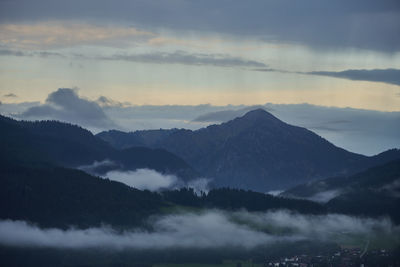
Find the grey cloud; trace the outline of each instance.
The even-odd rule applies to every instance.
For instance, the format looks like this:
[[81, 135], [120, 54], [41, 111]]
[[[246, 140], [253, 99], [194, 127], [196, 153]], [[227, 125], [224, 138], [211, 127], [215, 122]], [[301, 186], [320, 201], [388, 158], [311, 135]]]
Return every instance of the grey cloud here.
[[124, 105], [123, 103], [116, 101], [113, 100], [104, 96], [100, 96], [96, 101], [101, 107], [123, 107]]
[[27, 54], [21, 51], [17, 51], [4, 49], [1, 49], [0, 52], [0, 56], [19, 56], [17, 57], [23, 56], [27, 56]]
[[370, 70], [358, 69], [347, 70], [338, 72], [320, 71], [308, 72], [304, 74], [324, 76], [340, 78], [346, 79], [363, 81], [382, 82], [391, 84], [400, 85], [400, 69], [374, 69]]
[[103, 110], [96, 102], [80, 97], [73, 89], [67, 88], [61, 88], [56, 91], [49, 94], [45, 104], [31, 107], [17, 116], [21, 118], [28, 119], [34, 118], [37, 119], [54, 119], [83, 125], [87, 127], [92, 127], [100, 129], [106, 129], [112, 127], [116, 127], [115, 123], [105, 114]]
[[122, 165], [118, 163], [108, 159], [106, 159], [102, 161], [94, 161], [92, 164], [79, 166], [78, 169], [80, 169], [86, 172], [96, 176], [100, 175], [103, 173], [108, 171], [122, 168]]
[[[172, 53], [160, 52], [155, 52], [144, 54], [117, 54], [109, 56], [92, 56], [90, 57], [82, 55], [66, 55], [61, 53], [44, 51], [34, 52], [26, 52], [14, 50], [0, 50], [0, 56], [26, 56], [30, 57], [35, 56], [44, 58], [51, 57], [56, 57], [67, 58], [67, 57], [79, 59], [104, 60], [109, 60], [124, 61], [145, 63], [168, 64], [178, 64], [199, 66], [204, 65], [223, 67], [241, 67], [264, 68], [268, 66], [261, 62], [238, 57], [231, 56], [226, 54], [214, 54], [194, 53], [190, 53], [183, 51], [176, 51]], [[98, 99], [101, 101], [104, 99]]]
[[209, 54], [199, 53], [195, 54], [182, 51], [175, 51], [174, 53], [170, 53], [156, 52], [144, 54], [128, 55], [121, 54], [108, 57], [100, 57], [100, 59], [109, 60], [119, 60], [137, 62], [147, 63], [170, 64], [198, 65], [209, 65], [221, 67], [267, 67], [264, 63], [260, 62], [227, 55], [223, 54]]
[[18, 96], [13, 93], [9, 93], [9, 94], [2, 95], [5, 97], [15, 98]]
[[141, 190], [160, 191], [168, 189], [191, 188], [198, 194], [202, 192], [208, 193], [209, 189], [209, 184], [211, 180], [206, 178], [199, 178], [191, 180], [185, 182], [177, 176], [170, 174], [163, 174], [151, 169], [138, 169], [131, 171], [124, 170], [124, 171], [116, 169], [108, 172], [103, 176], [109, 179], [123, 183], [127, 185]]
[[11, 103], [2, 103], [2, 105], [0, 107], [0, 113], [5, 115], [12, 116], [19, 114], [23, 112], [29, 108], [40, 105], [40, 102], [35, 102], [37, 101], [33, 102], [29, 102]]
[[330, 191], [326, 191], [320, 192], [308, 198], [307, 199], [318, 202], [323, 203], [325, 203], [343, 193], [342, 192], [341, 190], [328, 190]]
[[384, 186], [377, 190], [387, 191], [386, 192], [387, 194], [393, 197], [395, 197], [400, 198], [400, 178], [395, 180], [392, 183], [384, 185]]
[[168, 190], [173, 190], [181, 188], [192, 188], [196, 194], [200, 194], [201, 192], [208, 193], [209, 189], [209, 184], [212, 179], [203, 178], [199, 178], [191, 180], [185, 182], [177, 176], [170, 174], [163, 174], [151, 169], [139, 169], [131, 171], [124, 170], [124, 171], [116, 169], [108, 172], [103, 176], [109, 179], [123, 183], [127, 185], [141, 190], [160, 191], [170, 189]]
[[266, 68], [260, 68], [256, 69], [252, 69], [255, 71], [268, 72], [275, 72], [292, 74], [313, 75], [330, 77], [361, 81], [380, 82], [391, 84], [400, 85], [400, 69], [368, 69], [370, 70], [364, 69], [352, 69], [341, 71], [333, 72], [335, 71], [323, 71], [301, 72], [296, 72], [276, 69]]
[[37, 56], [45, 58], [50, 57], [59, 57], [63, 58], [67, 57], [63, 54], [56, 52], [42, 51], [38, 51], [40, 52], [33, 52], [32, 54]]
[[160, 191], [169, 189], [172, 190], [186, 187], [187, 188], [193, 188], [195, 193], [199, 194], [202, 192], [208, 193], [211, 179], [203, 178], [198, 178], [187, 181], [185, 181], [173, 174], [164, 174], [151, 169], [144, 168], [140, 169], [130, 170], [124, 169], [122, 165], [116, 162], [107, 159], [102, 161], [95, 161], [91, 164], [78, 167], [80, 169], [91, 174], [123, 183], [127, 185], [141, 190]]
[[58, 57], [65, 58], [66, 56], [62, 54], [57, 52], [41, 51], [27, 52], [19, 50], [0, 49], [0, 56], [7, 56], [30, 57], [35, 56], [44, 58], [51, 57]]
[[177, 30], [185, 33], [202, 32], [209, 32], [234, 35], [241, 39], [251, 37], [276, 42], [299, 43], [314, 47], [369, 49], [388, 52], [400, 51], [400, 37], [398, 33], [400, 28], [400, 6], [397, 0], [352, 0], [322, 1], [318, 0], [300, 1], [283, 0], [279, 1], [269, 0], [256, 0], [249, 3], [244, 1], [226, 0], [219, 1], [207, 0], [202, 1], [190, 0], [179, 1], [169, 0], [160, 2], [135, 0], [137, 1], [120, 0], [114, 5], [110, 5], [106, 0], [96, 1], [92, 0], [84, 1], [75, 0], [60, 2], [48, 0], [33, 1], [25, 0], [11, 1], [0, 1], [0, 22], [34, 21], [57, 19], [68, 19], [89, 20], [108, 22], [112, 21], [128, 23], [147, 29], [160, 29]]
[[[272, 245], [277, 242], [291, 242], [304, 239], [329, 241], [333, 239], [339, 242], [344, 238], [355, 237], [359, 240], [380, 238], [384, 237], [388, 240], [393, 240], [393, 236], [398, 236], [400, 230], [387, 219], [376, 219], [360, 218], [343, 215], [333, 214], [316, 216], [312, 215], [302, 215], [285, 211], [278, 211], [263, 213], [251, 213], [244, 211], [233, 213], [215, 210], [196, 213], [172, 214], [153, 218], [149, 221], [152, 231], [137, 228], [123, 231], [117, 231], [110, 227], [79, 229], [72, 228], [64, 230], [54, 228], [42, 229], [22, 221], [0, 220], [0, 244], [6, 246], [44, 247], [76, 249], [91, 248], [128, 249], [156, 249], [179, 248], [196, 248], [207, 249], [236, 247], [250, 249], [262, 245]], [[286, 229], [285, 234], [275, 234], [277, 229]]]
[[192, 214], [164, 216], [153, 222], [154, 232], [150, 232], [139, 229], [134, 229], [130, 231], [125, 231], [120, 234], [111, 228], [92, 228], [83, 230], [71, 229], [65, 231], [58, 229], [40, 229], [34, 226], [29, 225], [21, 221], [10, 221], [8, 220], [0, 222], [0, 244], [11, 246], [24, 246], [64, 248], [75, 249], [105, 247], [113, 249], [155, 249], [178, 248], [204, 248], [237, 247], [252, 248], [273, 241], [272, 237], [266, 234], [249, 229], [248, 227], [239, 225], [229, 221], [227, 217], [220, 213], [214, 212], [210, 212], [198, 215]]

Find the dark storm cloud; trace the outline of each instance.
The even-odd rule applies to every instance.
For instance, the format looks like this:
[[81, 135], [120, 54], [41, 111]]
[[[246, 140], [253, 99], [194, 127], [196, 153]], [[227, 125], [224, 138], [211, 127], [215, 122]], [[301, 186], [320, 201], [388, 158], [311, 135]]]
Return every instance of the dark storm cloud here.
[[352, 69], [341, 71], [323, 71], [301, 72], [294, 72], [276, 69], [266, 68], [259, 69], [254, 69], [254, 71], [269, 72], [274, 72], [294, 74], [314, 75], [330, 77], [361, 81], [381, 82], [391, 84], [400, 85], [400, 69]]
[[197, 0], [133, 1], [123, 0], [110, 2], [105, 0], [96, 1], [92, 0], [84, 1], [73, 0], [67, 1], [39, 0], [41, 1], [17, 0], [15, 1], [0, 1], [0, 21], [5, 22], [36, 21], [56, 19], [67, 19], [90, 20], [108, 22], [122, 22], [149, 29], [157, 29], [162, 28], [171, 30], [194, 31], [200, 31], [232, 34], [240, 38], [255, 37], [264, 40], [304, 44], [313, 47], [321, 47], [342, 48], [346, 47], [368, 49], [389, 52], [400, 51], [400, 3], [396, 0], [339, 0], [335, 1], [323, 0], [296, 1], [286, 0], [256, 0], [249, 2], [245, 1], [225, 0], [217, 1], [211, 0], [195, 1]]
[[52, 119], [70, 122], [80, 124], [89, 127], [93, 127], [102, 129], [106, 129], [111, 127], [115, 127], [115, 125], [108, 117], [100, 106], [96, 102], [80, 97], [75, 90], [68, 88], [61, 88], [56, 91], [49, 94], [45, 104], [28, 108], [26, 111], [19, 115], [19, 117], [27, 119], [33, 118], [36, 119]]
[[362, 70], [352, 69], [349, 70], [342, 71], [338, 72], [320, 71], [309, 72], [305, 74], [307, 74], [324, 76], [340, 78], [355, 80], [365, 81], [382, 82], [391, 84], [400, 85], [400, 69], [376, 69], [368, 70], [360, 69]]
[[177, 51], [173, 53], [154, 52], [145, 54], [127, 55], [114, 55], [110, 57], [103, 57], [99, 59], [112, 60], [119, 60], [137, 62], [147, 63], [170, 64], [197, 65], [209, 65], [221, 67], [231, 67], [235, 66], [240, 67], [267, 67], [264, 63], [256, 61], [243, 59], [244, 58], [234, 57], [223, 54], [207, 54], [201, 53], [193, 54], [182, 51]]

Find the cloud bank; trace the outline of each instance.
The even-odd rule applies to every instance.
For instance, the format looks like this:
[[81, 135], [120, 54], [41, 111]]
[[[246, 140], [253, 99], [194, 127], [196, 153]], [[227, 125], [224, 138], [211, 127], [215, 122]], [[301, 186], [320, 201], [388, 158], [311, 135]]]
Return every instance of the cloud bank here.
[[114, 127], [116, 126], [111, 119], [110, 120], [101, 107], [94, 101], [89, 100], [79, 96], [75, 90], [68, 88], [61, 88], [56, 91], [49, 94], [45, 104], [31, 107], [18, 116], [21, 118], [28, 119], [51, 119], [65, 121], [78, 124], [89, 127], [99, 128], [101, 129]]
[[[279, 242], [290, 242], [300, 240], [320, 240], [327, 241], [334, 240], [339, 241], [342, 237], [357, 236], [363, 240], [368, 237], [372, 238], [377, 235], [386, 236], [399, 234], [399, 229], [393, 226], [389, 220], [364, 219], [334, 214], [323, 216], [312, 216], [302, 215], [281, 211], [262, 213], [237, 212], [231, 213], [214, 210], [199, 213], [173, 214], [154, 218], [149, 221], [152, 231], [136, 228], [129, 230], [119, 231], [107, 226], [98, 228], [78, 229], [71, 228], [64, 230], [54, 228], [42, 229], [23, 221], [0, 220], [0, 244], [5, 246], [57, 248], [70, 249], [98, 248], [119, 249], [137, 249], [199, 248], [204, 249], [227, 248], [238, 247], [246, 249], [251, 249], [261, 245], [267, 245]], [[278, 230], [275, 229], [286, 229], [286, 233]]]

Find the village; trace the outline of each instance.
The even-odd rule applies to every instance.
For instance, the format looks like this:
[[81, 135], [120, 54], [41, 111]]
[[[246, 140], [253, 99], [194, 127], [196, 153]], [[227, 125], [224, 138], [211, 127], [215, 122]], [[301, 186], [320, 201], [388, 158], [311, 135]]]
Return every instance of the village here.
[[394, 251], [388, 251], [383, 249], [377, 250], [372, 250], [365, 252], [359, 248], [342, 248], [341, 250], [329, 255], [318, 255], [314, 256], [308, 255], [296, 255], [291, 257], [281, 258], [279, 260], [266, 262], [265, 266], [272, 266], [276, 267], [287, 266], [312, 267], [326, 266], [337, 267], [347, 267], [358, 266], [362, 267], [373, 266], [400, 266], [400, 261], [397, 259]]

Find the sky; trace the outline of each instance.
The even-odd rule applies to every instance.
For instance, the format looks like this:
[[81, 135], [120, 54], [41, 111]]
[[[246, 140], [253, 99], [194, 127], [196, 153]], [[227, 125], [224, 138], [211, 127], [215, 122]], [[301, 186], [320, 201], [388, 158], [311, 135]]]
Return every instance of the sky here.
[[[203, 111], [198, 113], [191, 112], [189, 121], [208, 112], [237, 109], [257, 105], [299, 105], [306, 104], [323, 108], [360, 110], [392, 118], [386, 127], [393, 128], [392, 123], [399, 122], [400, 102], [400, 3], [396, 0], [340, 0], [336, 1], [320, 0], [297, 1], [293, 0], [256, 0], [252, 1], [214, 0], [193, 1], [187, 0], [134, 0], [110, 1], [0, 0], [0, 113], [28, 118], [55, 118], [69, 121], [73, 112], [75, 117], [81, 116], [85, 126], [96, 131], [109, 128], [139, 129], [147, 124], [143, 121], [138, 125], [126, 125], [108, 119], [113, 115], [119, 119], [128, 113], [120, 108], [116, 116], [117, 109], [104, 111], [104, 106], [119, 104], [131, 111], [139, 108], [177, 106]], [[383, 135], [374, 137], [373, 149], [366, 149], [363, 144], [348, 145], [349, 149], [371, 154], [399, 144], [398, 134], [389, 144]], [[71, 95], [58, 88], [71, 88], [80, 99], [80, 109], [74, 110], [74, 101], [60, 105], [60, 97], [70, 99]], [[154, 119], [149, 127], [154, 128], [167, 126], [164, 120], [158, 124]], [[181, 120], [176, 118], [170, 126], [179, 127]], [[306, 125], [304, 121], [293, 119], [294, 115], [287, 120]], [[97, 102], [84, 108], [87, 103]]]

